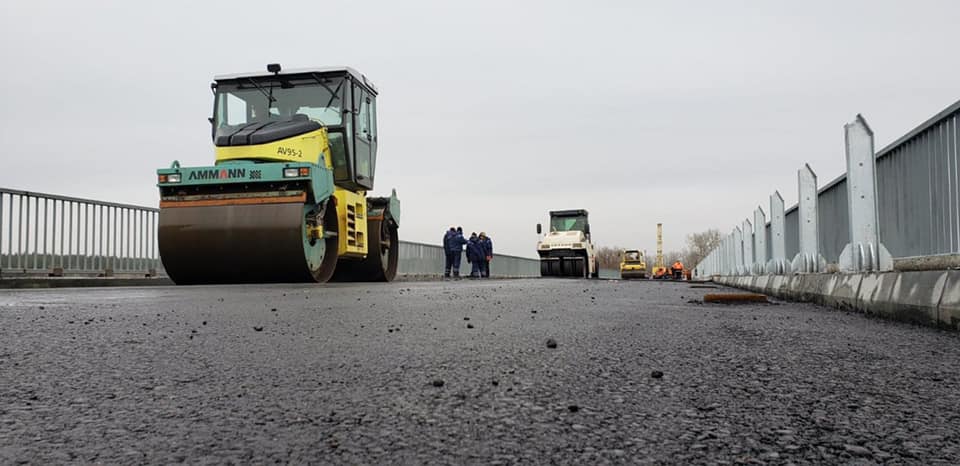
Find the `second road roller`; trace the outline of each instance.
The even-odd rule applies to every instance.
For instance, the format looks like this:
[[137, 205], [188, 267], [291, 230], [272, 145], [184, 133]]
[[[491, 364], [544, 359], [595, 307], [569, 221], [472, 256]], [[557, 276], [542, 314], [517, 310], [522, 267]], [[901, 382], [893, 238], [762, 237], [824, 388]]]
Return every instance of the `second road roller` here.
[[400, 206], [395, 190], [387, 197], [368, 197], [374, 186], [377, 148], [376, 99], [378, 92], [373, 83], [356, 70], [346, 67], [282, 70], [279, 64], [270, 64], [265, 71], [216, 76], [211, 86], [215, 98], [211, 120], [215, 159], [213, 166], [183, 167], [178, 162], [157, 171], [160, 202], [158, 241], [159, 255], [169, 277], [177, 284], [355, 281], [391, 281], [397, 273]]
[[620, 267], [619, 265], [621, 279], [642, 279], [647, 278], [647, 267], [644, 254], [639, 250], [623, 250], [621, 256]]
[[[537, 244], [537, 251], [540, 258], [541, 277], [568, 277], [599, 278], [599, 267], [596, 256], [596, 251], [592, 242], [587, 211], [582, 209], [550, 211], [550, 229]], [[537, 224], [537, 231], [538, 235], [543, 233], [541, 224]]]

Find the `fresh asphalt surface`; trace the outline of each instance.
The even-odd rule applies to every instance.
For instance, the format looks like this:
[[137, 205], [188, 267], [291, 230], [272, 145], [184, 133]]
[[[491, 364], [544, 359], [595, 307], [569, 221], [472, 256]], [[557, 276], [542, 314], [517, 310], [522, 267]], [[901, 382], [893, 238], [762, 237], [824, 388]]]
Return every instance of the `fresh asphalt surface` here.
[[956, 464], [960, 459], [960, 346], [957, 334], [885, 321], [804, 304], [705, 305], [695, 302], [707, 292], [724, 291], [677, 283], [542, 279], [374, 284], [171, 287], [0, 291], [0, 463], [275, 463], [582, 463], [753, 463]]

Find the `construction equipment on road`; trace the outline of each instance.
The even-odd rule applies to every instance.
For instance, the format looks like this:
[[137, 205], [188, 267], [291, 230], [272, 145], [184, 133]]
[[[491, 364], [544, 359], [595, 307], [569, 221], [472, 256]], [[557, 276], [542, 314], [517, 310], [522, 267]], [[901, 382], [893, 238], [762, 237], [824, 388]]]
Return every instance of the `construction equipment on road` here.
[[[591, 241], [590, 227], [586, 210], [574, 210], [550, 211], [550, 229], [537, 244], [537, 249], [540, 259], [541, 277], [573, 277], [596, 278], [600, 275], [594, 247]], [[542, 226], [537, 223], [537, 233], [542, 234]]]
[[643, 279], [647, 278], [647, 267], [643, 253], [638, 250], [624, 250], [621, 255], [620, 270], [620, 275], [621, 279]]
[[662, 233], [662, 223], [657, 223], [657, 252], [654, 265], [651, 272], [653, 279], [661, 279], [668, 278], [668, 271], [665, 265], [663, 256]]
[[213, 166], [181, 167], [178, 162], [157, 171], [160, 202], [158, 225], [158, 250], [166, 272], [176, 284], [356, 281], [391, 281], [397, 272], [400, 205], [395, 191], [388, 197], [367, 197], [367, 191], [373, 189], [377, 152], [376, 87], [361, 73], [347, 67], [282, 70], [279, 64], [270, 64], [266, 71], [217, 76], [211, 85], [215, 103], [211, 121], [216, 160]]

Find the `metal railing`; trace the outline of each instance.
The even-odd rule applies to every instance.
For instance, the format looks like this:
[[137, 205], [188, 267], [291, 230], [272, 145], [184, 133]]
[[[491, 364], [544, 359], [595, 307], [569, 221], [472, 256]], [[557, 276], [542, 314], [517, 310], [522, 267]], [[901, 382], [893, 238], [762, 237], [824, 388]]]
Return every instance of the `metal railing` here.
[[[398, 274], [402, 276], [435, 276], [442, 275], [445, 261], [445, 254], [442, 246], [404, 241], [400, 241]], [[505, 255], [495, 254], [491, 264], [491, 276], [503, 278], [507, 277], [511, 278], [540, 277], [539, 259]], [[460, 274], [466, 277], [470, 272], [470, 266], [464, 257], [461, 261]]]
[[[813, 192], [804, 193], [802, 168], [799, 195], [816, 197], [808, 213], [801, 212], [799, 204], [787, 209], [781, 220], [774, 214], [783, 204], [778, 193], [770, 197], [771, 220], [767, 223], [763, 212], [755, 212], [753, 226], [748, 222], [737, 228], [694, 269], [697, 276], [824, 271], [829, 263], [847, 271], [888, 269], [894, 259], [954, 256], [960, 254], [960, 102], [956, 102], [878, 152], [873, 152], [873, 133], [861, 117], [846, 126], [848, 171], [817, 191], [813, 174]], [[803, 241], [801, 227], [813, 223], [815, 240]], [[782, 253], [777, 251], [777, 241], [782, 241]], [[783, 231], [782, 240], [775, 232], [778, 228]], [[865, 242], [862, 238], [872, 236], [873, 240]], [[749, 264], [752, 251], [755, 262]]]
[[0, 276], [34, 275], [49, 276], [80, 275], [103, 276], [126, 275], [155, 276], [160, 268], [156, 243], [157, 209], [138, 206], [0, 188]]

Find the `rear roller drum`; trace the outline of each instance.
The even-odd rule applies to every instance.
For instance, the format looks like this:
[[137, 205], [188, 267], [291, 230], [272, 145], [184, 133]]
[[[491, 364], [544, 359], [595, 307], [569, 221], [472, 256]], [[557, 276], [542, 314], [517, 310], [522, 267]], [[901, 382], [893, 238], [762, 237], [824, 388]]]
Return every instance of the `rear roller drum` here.
[[367, 224], [369, 237], [368, 254], [365, 259], [358, 261], [343, 260], [337, 265], [336, 281], [353, 281], [386, 282], [393, 281], [397, 273], [399, 252], [398, 248], [399, 244], [397, 227], [390, 220], [369, 219]]

